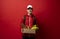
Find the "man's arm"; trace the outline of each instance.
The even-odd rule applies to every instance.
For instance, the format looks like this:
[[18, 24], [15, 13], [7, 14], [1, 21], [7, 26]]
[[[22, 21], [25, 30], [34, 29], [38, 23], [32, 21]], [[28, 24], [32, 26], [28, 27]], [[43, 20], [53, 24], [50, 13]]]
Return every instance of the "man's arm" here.
[[20, 23], [21, 27], [22, 28], [26, 28], [25, 23], [25, 18], [26, 20], [25, 15], [21, 20], [21, 25]]
[[30, 29], [38, 30], [39, 29], [38, 26], [37, 20], [35, 16], [32, 18], [34, 18], [33, 25], [34, 26]]

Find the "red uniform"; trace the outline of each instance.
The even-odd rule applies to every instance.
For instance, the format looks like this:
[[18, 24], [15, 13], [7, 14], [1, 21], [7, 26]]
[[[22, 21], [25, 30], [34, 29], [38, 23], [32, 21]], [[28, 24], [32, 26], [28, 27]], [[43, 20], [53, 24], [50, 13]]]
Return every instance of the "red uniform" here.
[[[36, 25], [36, 19], [34, 15], [32, 14], [30, 15], [24, 15], [23, 19], [21, 21], [22, 26], [21, 24], [22, 28], [24, 27], [28, 27], [28, 25], [30, 29], [33, 25]], [[35, 39], [35, 34], [33, 34], [23, 33], [23, 39]]]
[[23, 23], [26, 27], [29, 26], [30, 28], [34, 25], [36, 24], [36, 19], [34, 15], [25, 15], [21, 21], [21, 23]]

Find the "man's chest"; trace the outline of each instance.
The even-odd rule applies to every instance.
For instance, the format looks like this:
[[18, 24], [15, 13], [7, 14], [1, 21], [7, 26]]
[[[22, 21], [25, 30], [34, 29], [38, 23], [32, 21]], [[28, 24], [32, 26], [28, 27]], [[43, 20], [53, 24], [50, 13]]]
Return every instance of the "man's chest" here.
[[32, 18], [34, 17], [28, 16], [26, 18], [26, 22], [31, 22], [32, 23], [34, 19]]

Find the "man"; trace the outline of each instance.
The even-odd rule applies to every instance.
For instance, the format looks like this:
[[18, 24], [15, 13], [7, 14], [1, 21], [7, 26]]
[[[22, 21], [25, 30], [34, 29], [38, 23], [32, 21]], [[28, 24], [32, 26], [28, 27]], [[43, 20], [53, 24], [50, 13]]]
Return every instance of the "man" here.
[[[27, 14], [25, 15], [24, 16], [21, 22], [21, 24], [22, 28], [33, 29], [35, 30], [39, 28], [35, 26], [37, 26], [36, 17], [32, 14], [33, 10], [33, 9], [32, 5], [28, 5], [27, 8]], [[23, 39], [35, 39], [35, 35], [33, 34], [23, 34]], [[33, 26], [34, 26], [34, 27], [33, 28]]]

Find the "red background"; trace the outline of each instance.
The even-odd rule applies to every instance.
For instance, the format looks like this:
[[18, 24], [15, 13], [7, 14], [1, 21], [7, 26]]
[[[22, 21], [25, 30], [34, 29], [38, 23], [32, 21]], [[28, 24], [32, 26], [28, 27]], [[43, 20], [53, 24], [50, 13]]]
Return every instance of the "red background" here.
[[29, 0], [0, 0], [0, 6], [1, 4], [0, 9], [0, 39], [22, 39], [22, 35], [20, 31], [20, 26], [19, 26], [21, 18], [23, 17], [23, 15], [27, 13], [26, 11], [26, 7], [28, 4], [32, 4], [34, 9], [33, 13], [36, 17], [39, 25], [39, 29], [40, 28], [38, 33], [36, 37], [38, 38], [36, 39], [60, 39], [60, 25], [59, 21], [60, 23], [59, 14], [60, 10], [59, 9], [59, 2], [55, 0], [31, 0], [29, 3]]

